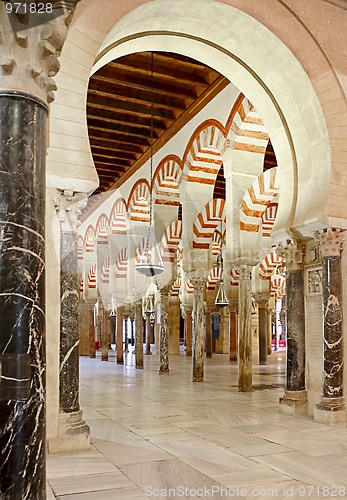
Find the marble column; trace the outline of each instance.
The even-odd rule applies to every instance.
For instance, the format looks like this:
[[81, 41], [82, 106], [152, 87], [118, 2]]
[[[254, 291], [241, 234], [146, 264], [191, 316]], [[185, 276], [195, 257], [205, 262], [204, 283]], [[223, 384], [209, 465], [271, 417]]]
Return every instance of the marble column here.
[[161, 305], [160, 310], [161, 315], [160, 316], [160, 363], [159, 374], [169, 374], [169, 354], [168, 350], [169, 334], [169, 322], [168, 318], [169, 306], [169, 296], [172, 286], [171, 282], [164, 287], [160, 289]]
[[216, 353], [221, 354], [225, 354], [229, 353], [230, 348], [229, 329], [229, 312], [227, 307], [223, 307], [225, 308], [220, 308], [220, 330], [219, 337], [216, 342]]
[[268, 301], [269, 297], [261, 294], [255, 294], [255, 300], [258, 306], [258, 320], [259, 342], [259, 365], [267, 365], [267, 352], [268, 330]]
[[145, 325], [146, 323], [146, 347], [145, 354], [148, 355], [152, 355], [151, 348], [152, 328], [152, 326], [150, 322], [150, 315], [148, 314], [146, 314]]
[[206, 357], [208, 358], [212, 358], [212, 326], [211, 307], [206, 305], [205, 309], [206, 327], [206, 349], [205, 347], [206, 353]]
[[124, 353], [128, 353], [129, 351], [129, 347], [128, 328], [128, 316], [124, 316], [123, 320], [124, 330]]
[[89, 307], [89, 357], [91, 358], [95, 358], [96, 356], [95, 341], [95, 331], [94, 314], [95, 306], [94, 308], [94, 303], [88, 303]]
[[238, 311], [239, 311], [238, 324], [239, 337], [238, 340], [238, 350], [239, 354], [238, 359], [238, 388], [240, 392], [252, 392], [252, 339], [251, 316], [251, 310], [252, 306], [251, 299], [252, 271], [252, 267], [247, 265], [241, 265], [240, 268], [239, 296]]
[[79, 294], [77, 245], [77, 235], [78, 217], [86, 203], [85, 195], [65, 191], [55, 201], [57, 212], [61, 225], [60, 266], [60, 360], [59, 383], [59, 401], [60, 407], [58, 431], [58, 439], [49, 441], [49, 451], [53, 452], [88, 449], [90, 445], [90, 432], [89, 428], [83, 419], [79, 403], [79, 316], [78, 312]]
[[230, 335], [229, 333], [230, 339], [230, 350], [229, 357], [230, 361], [237, 361], [237, 347], [238, 339], [237, 330], [238, 326], [237, 321], [237, 310], [236, 305], [232, 304], [229, 309], [229, 323]]
[[123, 351], [123, 333], [124, 311], [124, 306], [121, 306], [117, 308], [116, 324], [116, 352], [117, 364], [124, 364]]
[[142, 305], [142, 301], [135, 302], [135, 363], [137, 369], [143, 369], [144, 367], [143, 339], [143, 326]]
[[79, 336], [80, 340], [79, 349], [79, 356], [89, 356], [89, 311], [88, 302], [84, 300], [80, 300], [79, 305]]
[[190, 281], [194, 287], [193, 304], [193, 373], [192, 382], [202, 382], [204, 379], [204, 353], [205, 333], [204, 300], [203, 296], [206, 279], [205, 277], [190, 278]]
[[323, 380], [321, 400], [314, 409], [314, 419], [321, 422], [332, 424], [346, 421], [346, 411], [344, 398], [343, 385], [344, 356], [343, 351], [343, 325], [342, 302], [341, 261], [342, 235], [339, 229], [328, 228], [328, 231], [319, 233], [319, 240], [321, 244], [322, 258], [322, 279], [323, 303]]
[[24, 93], [12, 91], [0, 91], [0, 208], [1, 212], [0, 231], [0, 313], [1, 317], [0, 338], [0, 498], [13, 499], [45, 498], [45, 362], [45, 173], [47, 108], [42, 101]]
[[307, 411], [307, 392], [305, 388], [305, 316], [304, 293], [304, 271], [303, 267], [304, 257], [304, 247], [302, 242], [298, 240], [288, 240], [286, 244], [279, 246], [276, 251], [279, 255], [285, 258], [286, 268], [286, 346], [286, 379], [285, 394], [280, 400], [283, 411], [292, 414], [300, 414]]
[[180, 308], [179, 303], [177, 298], [171, 296], [171, 299], [169, 309], [169, 355], [180, 355]]
[[100, 311], [100, 315], [101, 323], [100, 327], [101, 329], [101, 355], [102, 353], [101, 360], [104, 361], [108, 361], [109, 359], [108, 355], [109, 351], [109, 325], [108, 323], [109, 319], [109, 315], [106, 308], [102, 307]]
[[267, 314], [267, 352], [268, 356], [272, 354], [272, 308], [270, 307], [268, 307]]
[[192, 309], [188, 306], [184, 306], [184, 315], [185, 313], [184, 322], [185, 343], [186, 347], [186, 356], [192, 356]]

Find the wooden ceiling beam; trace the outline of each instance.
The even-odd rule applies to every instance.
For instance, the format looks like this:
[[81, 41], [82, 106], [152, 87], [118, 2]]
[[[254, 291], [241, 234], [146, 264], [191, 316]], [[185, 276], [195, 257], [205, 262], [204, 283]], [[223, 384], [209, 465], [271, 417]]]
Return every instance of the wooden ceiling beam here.
[[[94, 108], [98, 109], [102, 109], [110, 111], [114, 113], [121, 113], [125, 111], [126, 113], [146, 118], [151, 117], [151, 110], [150, 106], [146, 106], [139, 104], [135, 104], [131, 102], [124, 100], [114, 100], [110, 99], [108, 100], [97, 95], [91, 94], [90, 95], [88, 91], [88, 105]], [[173, 110], [154, 107], [153, 110], [153, 117], [156, 118], [168, 120], [172, 122], [176, 121], [176, 117]], [[114, 101], [112, 106], [110, 101]]]
[[133, 153], [137, 155], [142, 155], [147, 148], [140, 146], [136, 144], [132, 143], [126, 145], [121, 141], [119, 141], [113, 138], [109, 139], [110, 138], [103, 138], [101, 139], [99, 135], [95, 135], [91, 134], [89, 137], [91, 145], [95, 141], [98, 145], [107, 147], [112, 144], [117, 149], [122, 151], [126, 153]]
[[[116, 125], [128, 125], [134, 127], [151, 129], [151, 118], [144, 118], [137, 116], [117, 113], [116, 118], [113, 112], [98, 109], [98, 113], [93, 113], [92, 110], [88, 110], [87, 106], [87, 120], [92, 119], [97, 119], [109, 124]], [[165, 131], [167, 127], [164, 121], [157, 119], [153, 119], [153, 125], [155, 129]]]
[[[97, 120], [93, 119], [88, 121], [88, 127], [95, 130], [99, 130], [102, 132], [115, 132], [130, 136], [137, 138], [141, 138], [147, 140], [145, 141], [150, 141], [151, 137], [151, 131], [147, 129], [139, 129], [132, 127], [123, 126], [115, 128], [111, 126], [106, 127], [104, 122], [101, 120]], [[153, 139], [157, 139], [159, 137], [154, 127], [152, 133], [153, 135]]]
[[114, 130], [110, 129], [103, 129], [99, 127], [89, 126], [89, 130], [93, 131], [97, 133], [100, 139], [108, 139], [112, 140], [116, 140], [121, 143], [130, 144], [134, 144], [149, 147], [149, 140], [140, 137], [136, 137], [136, 140], [131, 140], [131, 134], [120, 133]]

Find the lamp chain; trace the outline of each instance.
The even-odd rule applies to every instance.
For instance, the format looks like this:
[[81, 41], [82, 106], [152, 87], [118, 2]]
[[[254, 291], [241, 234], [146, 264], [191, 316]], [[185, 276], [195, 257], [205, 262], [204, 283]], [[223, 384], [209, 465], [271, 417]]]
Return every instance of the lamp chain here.
[[153, 172], [153, 143], [154, 135], [153, 131], [154, 125], [154, 116], [153, 118], [154, 110], [154, 94], [153, 83], [154, 73], [153, 69], [154, 63], [154, 56], [152, 50], [151, 55], [151, 111], [150, 134], [150, 228], [152, 225], [153, 213], [153, 208], [152, 206], [153, 202], [152, 198], [153, 198], [152, 192]]

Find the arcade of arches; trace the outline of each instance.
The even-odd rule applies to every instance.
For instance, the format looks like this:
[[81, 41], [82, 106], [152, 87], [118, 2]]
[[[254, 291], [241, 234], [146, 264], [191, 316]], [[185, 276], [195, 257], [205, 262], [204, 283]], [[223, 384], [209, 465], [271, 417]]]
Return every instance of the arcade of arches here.
[[[254, 366], [263, 373], [276, 362], [279, 352], [286, 352], [285, 375], [274, 412], [314, 425], [345, 430], [346, 331], [347, 293], [346, 288], [347, 168], [347, 12], [345, 0], [125, 0], [121, 2], [80, 0], [74, 9], [41, 25], [13, 32], [3, 2], [0, 6], [0, 198], [1, 216], [0, 343], [0, 497], [6, 499], [46, 499], [45, 453], [88, 451], [92, 432], [84, 419], [79, 400], [79, 355], [97, 377], [108, 360], [115, 370], [123, 366], [145, 379], [147, 364], [175, 383], [169, 365], [182, 366], [193, 392], [206, 385], [210, 367], [232, 367], [238, 404], [254, 393]], [[146, 238], [152, 222], [164, 271], [152, 278], [135, 271], [146, 250]], [[227, 302], [221, 307], [214, 303], [222, 285]], [[274, 388], [263, 378], [264, 393]]]

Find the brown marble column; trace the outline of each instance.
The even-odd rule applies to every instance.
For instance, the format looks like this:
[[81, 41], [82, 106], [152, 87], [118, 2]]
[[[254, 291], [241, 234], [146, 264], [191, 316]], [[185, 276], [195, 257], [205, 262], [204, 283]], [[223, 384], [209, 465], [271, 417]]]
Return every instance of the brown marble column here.
[[237, 361], [237, 348], [238, 340], [237, 329], [238, 325], [237, 320], [237, 306], [235, 305], [231, 305], [229, 309], [229, 318], [230, 340], [230, 356], [229, 354], [230, 361]]
[[137, 369], [143, 369], [144, 367], [143, 339], [143, 326], [142, 305], [142, 301], [137, 301], [135, 304], [135, 363]]
[[225, 354], [229, 353], [230, 348], [229, 329], [229, 311], [227, 307], [223, 308], [220, 308], [220, 330], [219, 337], [216, 342], [216, 353], [221, 354]]
[[288, 240], [284, 246], [279, 246], [277, 250], [278, 254], [285, 258], [286, 268], [286, 298], [285, 325], [287, 346], [286, 349], [286, 384], [284, 397], [280, 398], [280, 402], [283, 410], [292, 414], [302, 413], [307, 411], [307, 392], [305, 388], [305, 317], [304, 294], [304, 272], [303, 268], [304, 256], [304, 248], [303, 243], [299, 240]]
[[344, 365], [343, 342], [342, 284], [341, 279], [341, 261], [342, 235], [339, 229], [328, 228], [328, 230], [320, 233], [319, 238], [321, 244], [322, 260], [323, 317], [323, 382], [321, 399], [314, 410], [314, 416], [315, 420], [326, 423], [332, 424], [346, 421], [346, 412], [343, 389], [343, 375]]
[[101, 339], [102, 355], [101, 360], [104, 361], [108, 361], [109, 341], [109, 326], [108, 324], [109, 316], [106, 309], [103, 306], [100, 311], [101, 325]]
[[206, 357], [208, 358], [212, 358], [212, 326], [211, 307], [206, 305], [205, 309], [206, 329]]
[[238, 309], [239, 313], [238, 322], [238, 329], [239, 333], [238, 344], [238, 350], [239, 354], [238, 359], [238, 388], [240, 392], [252, 392], [252, 339], [251, 316], [251, 307], [252, 309], [251, 299], [252, 267], [247, 265], [241, 265], [240, 268], [239, 297]]
[[272, 354], [272, 308], [270, 307], [268, 307], [267, 314], [267, 352], [268, 356]]
[[267, 352], [268, 330], [267, 332], [268, 324], [268, 301], [269, 297], [262, 294], [255, 294], [254, 298], [258, 306], [258, 320], [259, 342], [259, 365], [267, 365]]
[[206, 279], [205, 277], [199, 277], [195, 278], [191, 278], [190, 281], [194, 287], [193, 304], [193, 373], [192, 382], [202, 382], [204, 379], [204, 354], [205, 332], [204, 303], [204, 298], [203, 296]]
[[125, 354], [129, 352], [129, 348], [128, 327], [128, 316], [124, 316], [123, 318], [124, 334], [124, 352]]
[[95, 333], [94, 314], [95, 307], [94, 303], [88, 303], [89, 309], [89, 357], [91, 358], [95, 358], [96, 356], [95, 343]]
[[124, 306], [122, 306], [117, 308], [116, 325], [116, 352], [117, 364], [122, 364], [124, 363], [123, 352], [123, 330], [124, 310]]
[[168, 350], [169, 332], [168, 309], [169, 311], [169, 294], [171, 290], [172, 284], [171, 282], [160, 290], [161, 303], [160, 314], [161, 312], [160, 321], [160, 365], [159, 374], [169, 374], [169, 354]]
[[185, 312], [184, 323], [185, 342], [186, 348], [186, 356], [192, 356], [192, 310], [189, 306], [185, 306], [184, 309]]

